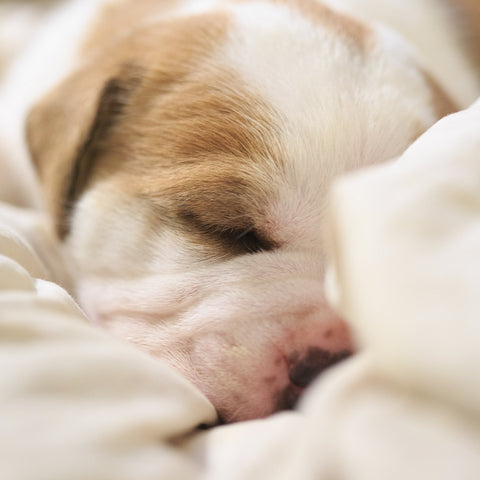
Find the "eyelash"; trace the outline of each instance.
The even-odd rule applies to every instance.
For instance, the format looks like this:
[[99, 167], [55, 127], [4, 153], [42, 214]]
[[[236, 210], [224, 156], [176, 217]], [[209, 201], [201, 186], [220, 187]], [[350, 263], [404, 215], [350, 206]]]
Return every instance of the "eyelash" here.
[[260, 235], [257, 230], [253, 227], [246, 229], [241, 229], [227, 228], [219, 226], [204, 226], [201, 230], [220, 239], [224, 243], [238, 248], [243, 253], [253, 254], [265, 251], [269, 251], [274, 249], [274, 245]]
[[232, 231], [236, 243], [240, 243], [245, 250], [249, 253], [257, 253], [261, 251], [267, 251], [273, 249], [272, 245], [258, 234], [254, 228], [250, 228], [239, 232]]
[[270, 251], [276, 248], [275, 244], [262, 236], [255, 227], [243, 228], [232, 228], [224, 226], [204, 223], [195, 215], [190, 212], [186, 213], [183, 211], [181, 217], [190, 225], [195, 227], [197, 231], [204, 235], [208, 235], [217, 239], [226, 245], [233, 247], [241, 253], [253, 254], [264, 251]]

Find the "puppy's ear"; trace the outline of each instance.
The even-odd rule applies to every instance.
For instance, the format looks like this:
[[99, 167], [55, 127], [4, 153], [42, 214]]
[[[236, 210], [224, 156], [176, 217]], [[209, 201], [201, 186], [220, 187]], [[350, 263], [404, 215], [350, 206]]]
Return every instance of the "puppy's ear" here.
[[[121, 115], [138, 80], [138, 71], [131, 66], [125, 66], [117, 71], [99, 72], [93, 67], [89, 66], [71, 76], [34, 106], [27, 119], [27, 140], [31, 155], [43, 186], [47, 206], [55, 218], [57, 233], [62, 238], [68, 233], [70, 211], [84, 188], [97, 158], [108, 145], [108, 137]], [[131, 74], [136, 70], [136, 75]]]

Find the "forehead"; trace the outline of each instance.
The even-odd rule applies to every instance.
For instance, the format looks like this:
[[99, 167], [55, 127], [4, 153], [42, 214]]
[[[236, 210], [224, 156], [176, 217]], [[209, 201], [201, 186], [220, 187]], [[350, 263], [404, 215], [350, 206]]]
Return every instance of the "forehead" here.
[[392, 33], [360, 22], [352, 17], [332, 10], [317, 1], [288, 0], [279, 2], [248, 2], [232, 7], [235, 13], [229, 40], [223, 51], [225, 62], [238, 72], [240, 77], [257, 88], [258, 92], [275, 110], [282, 124], [281, 143], [287, 158], [295, 158], [295, 165], [307, 162], [310, 168], [329, 171], [333, 165], [340, 170], [375, 161], [375, 156], [382, 160], [395, 156], [422, 131], [433, 123], [437, 116], [432, 105], [432, 90], [428, 80], [422, 73], [407, 45]]
[[[122, 76], [114, 83], [128, 94], [114, 102], [114, 108], [122, 110], [108, 132], [109, 137], [96, 165], [92, 180], [112, 182], [129, 196], [147, 198], [159, 207], [159, 217], [174, 219], [193, 218], [203, 225], [220, 225], [225, 228], [246, 229], [261, 221], [267, 200], [274, 196], [274, 179], [281, 175], [283, 162], [282, 153], [276, 142], [277, 120], [273, 109], [237, 72], [220, 59], [220, 51], [228, 41], [231, 18], [224, 11], [163, 21], [146, 28], [141, 35], [131, 39], [122, 50]], [[134, 55], [124, 55], [128, 49]], [[135, 62], [125, 60], [134, 56]]]
[[[197, 14], [163, 24], [161, 36], [155, 30], [150, 45], [156, 41], [155, 54], [149, 54], [137, 89], [128, 104], [122, 126], [118, 129], [116, 142], [126, 159], [125, 168], [106, 162], [108, 170], [115, 169], [124, 187], [138, 195], [159, 196], [173, 202], [190, 202], [190, 207], [227, 213], [217, 205], [239, 205], [234, 213], [265, 202], [276, 193], [292, 203], [306, 202], [317, 207], [331, 178], [344, 170], [398, 155], [434, 118], [433, 111], [418, 113], [416, 109], [419, 96], [427, 105], [429, 96], [428, 88], [401, 48], [395, 52], [399, 59], [389, 62], [387, 45], [396, 43], [354, 20], [331, 11], [312, 0], [222, 2], [218, 13], [202, 13], [202, 6], [211, 8], [211, 2], [196, 2]], [[416, 101], [406, 101], [415, 89]], [[250, 207], [242, 203], [248, 196]], [[139, 45], [144, 51], [148, 45]]]

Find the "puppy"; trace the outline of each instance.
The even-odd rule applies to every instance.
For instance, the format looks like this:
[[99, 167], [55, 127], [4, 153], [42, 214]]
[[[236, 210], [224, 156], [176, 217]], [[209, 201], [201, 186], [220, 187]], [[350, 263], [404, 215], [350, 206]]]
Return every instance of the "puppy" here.
[[30, 152], [43, 187], [44, 199], [72, 268], [74, 294], [92, 321], [166, 362], [199, 387], [214, 404], [223, 422], [263, 417], [279, 409], [291, 407], [308, 383], [328, 366], [349, 355], [354, 347], [346, 324], [327, 306], [323, 293], [325, 260], [322, 227], [328, 185], [338, 173], [396, 157], [437, 119], [469, 103], [480, 93], [480, 9], [476, 0], [363, 0], [323, 1], [309, 0], [205, 1], [146, 0], [76, 1], [61, 6], [50, 18], [33, 47], [21, 58], [3, 88], [9, 119], [2, 126], [14, 140], [16, 159], [27, 155], [19, 134], [25, 122]]

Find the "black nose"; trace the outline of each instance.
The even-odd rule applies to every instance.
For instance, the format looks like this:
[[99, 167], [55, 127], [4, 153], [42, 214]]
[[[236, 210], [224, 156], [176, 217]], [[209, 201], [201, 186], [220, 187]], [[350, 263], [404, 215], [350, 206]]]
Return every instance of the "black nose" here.
[[298, 387], [305, 388], [322, 372], [329, 367], [345, 359], [351, 355], [350, 351], [342, 350], [344, 351], [333, 352], [315, 347], [310, 347], [305, 354], [301, 356], [297, 354], [292, 355], [289, 360], [291, 365], [289, 369], [289, 378], [292, 384]]
[[292, 354], [289, 358], [289, 376], [290, 384], [284, 390], [277, 392], [274, 401], [276, 410], [284, 410], [294, 408], [305, 387], [307, 387], [318, 375], [331, 366], [351, 356], [352, 352], [345, 350], [333, 352], [315, 347], [311, 347], [301, 355], [297, 354]]

